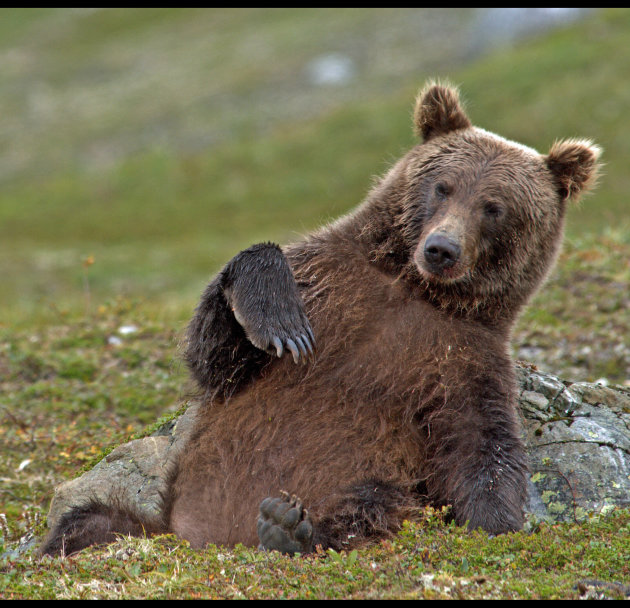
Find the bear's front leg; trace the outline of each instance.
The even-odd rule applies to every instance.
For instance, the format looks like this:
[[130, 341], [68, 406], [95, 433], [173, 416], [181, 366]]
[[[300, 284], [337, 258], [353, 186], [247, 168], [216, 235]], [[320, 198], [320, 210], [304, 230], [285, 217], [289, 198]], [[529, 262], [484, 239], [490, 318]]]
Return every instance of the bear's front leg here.
[[290, 352], [295, 362], [304, 361], [314, 350], [314, 338], [295, 279], [288, 261], [278, 246], [269, 243], [255, 245], [241, 252], [231, 260], [207, 287], [188, 327], [185, 359], [193, 376], [205, 393], [229, 397], [242, 388], [275, 356], [280, 357], [286, 352]]
[[527, 457], [515, 408], [511, 397], [486, 385], [485, 390], [478, 392], [473, 390], [455, 405], [432, 417], [427, 429], [428, 466], [427, 487], [431, 500], [437, 504], [451, 504], [456, 521], [460, 526], [467, 523], [469, 530], [481, 528], [492, 534], [521, 530], [524, 520], [524, 507], [527, 497], [528, 472]]
[[521, 530], [524, 520], [523, 508], [527, 497], [527, 479], [528, 473], [525, 452], [521, 444], [512, 439], [500, 441], [496, 438], [482, 441], [473, 452], [468, 454], [468, 460], [477, 460], [477, 465], [463, 461], [459, 473], [462, 482], [454, 489], [451, 499], [456, 520], [461, 525], [466, 523], [471, 530], [481, 528], [492, 534], [497, 534]]

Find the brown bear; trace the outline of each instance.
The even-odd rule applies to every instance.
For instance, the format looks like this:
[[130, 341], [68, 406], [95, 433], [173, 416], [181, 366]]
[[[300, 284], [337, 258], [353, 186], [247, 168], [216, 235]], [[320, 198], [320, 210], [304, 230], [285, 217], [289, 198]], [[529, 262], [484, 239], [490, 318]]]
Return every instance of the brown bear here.
[[310, 552], [316, 547], [346, 548], [393, 532], [423, 504], [450, 505], [456, 522], [497, 534], [521, 529], [529, 472], [516, 407], [515, 371], [509, 352], [510, 333], [518, 314], [551, 269], [561, 242], [566, 205], [592, 185], [597, 174], [599, 149], [588, 141], [570, 140], [555, 143], [546, 155], [471, 125], [454, 88], [430, 82], [420, 94], [414, 112], [415, 129], [422, 141], [399, 160], [352, 213], [284, 248], [269, 243], [252, 246], [230, 261], [205, 290], [188, 330], [186, 361], [204, 396], [194, 432], [174, 467], [161, 522], [143, 522], [122, 506], [91, 503], [64, 516], [42, 547], [42, 553], [73, 552], [87, 545], [113, 540], [114, 534], [171, 531], [200, 548], [209, 543], [258, 545], [287, 553]]

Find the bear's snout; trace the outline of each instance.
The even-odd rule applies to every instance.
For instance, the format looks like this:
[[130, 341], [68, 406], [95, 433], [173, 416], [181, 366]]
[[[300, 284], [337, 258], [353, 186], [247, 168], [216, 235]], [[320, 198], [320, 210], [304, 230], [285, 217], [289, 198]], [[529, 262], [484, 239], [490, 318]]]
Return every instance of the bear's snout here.
[[440, 274], [454, 266], [460, 260], [461, 252], [461, 248], [459, 244], [444, 234], [440, 233], [433, 233], [426, 239], [424, 249], [424, 258], [430, 271], [436, 274]]

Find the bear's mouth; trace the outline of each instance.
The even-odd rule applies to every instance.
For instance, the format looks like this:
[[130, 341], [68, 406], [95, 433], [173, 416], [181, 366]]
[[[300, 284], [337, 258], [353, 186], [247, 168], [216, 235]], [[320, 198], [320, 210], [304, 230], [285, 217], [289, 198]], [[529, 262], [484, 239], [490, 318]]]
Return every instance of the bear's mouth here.
[[446, 239], [432, 241], [428, 240], [417, 247], [414, 256], [414, 262], [420, 273], [427, 280], [433, 282], [451, 283], [460, 280], [469, 273], [468, 264], [464, 263], [464, 256], [458, 244]]
[[416, 266], [420, 272], [421, 276], [430, 282], [452, 283], [460, 280], [469, 274], [468, 270], [462, 263], [457, 263], [450, 267], [446, 268], [436, 269], [429, 268], [424, 264], [416, 262]]

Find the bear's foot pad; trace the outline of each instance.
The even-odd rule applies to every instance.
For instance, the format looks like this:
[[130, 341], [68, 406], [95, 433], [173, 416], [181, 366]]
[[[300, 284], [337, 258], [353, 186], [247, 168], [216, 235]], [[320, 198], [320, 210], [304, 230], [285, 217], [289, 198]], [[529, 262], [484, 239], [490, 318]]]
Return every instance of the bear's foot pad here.
[[285, 492], [281, 492], [281, 497], [264, 499], [260, 505], [257, 529], [260, 542], [259, 548], [266, 550], [274, 550], [291, 555], [295, 553], [308, 553], [312, 551], [313, 528], [311, 520], [306, 509], [303, 508], [301, 500], [294, 495], [290, 495]]

